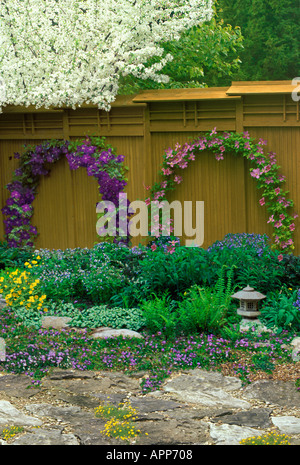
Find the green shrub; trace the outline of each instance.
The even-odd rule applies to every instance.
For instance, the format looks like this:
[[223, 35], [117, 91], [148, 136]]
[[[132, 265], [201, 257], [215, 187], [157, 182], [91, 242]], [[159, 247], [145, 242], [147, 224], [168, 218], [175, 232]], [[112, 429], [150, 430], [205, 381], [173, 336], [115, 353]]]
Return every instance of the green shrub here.
[[152, 293], [153, 298], [148, 300], [144, 300], [140, 305], [145, 321], [147, 330], [153, 333], [161, 332], [169, 337], [175, 334], [177, 326], [178, 319], [178, 315], [176, 311], [176, 304], [166, 292], [161, 298]]
[[233, 291], [232, 286], [232, 278], [233, 268], [230, 269], [225, 277], [225, 267], [223, 267], [217, 282], [214, 288], [203, 288], [193, 285], [189, 291], [185, 293], [186, 297], [178, 306], [179, 319], [179, 323], [183, 332], [187, 334], [200, 331], [218, 333], [226, 321], [226, 317], [229, 309], [232, 303], [231, 296]]
[[179, 300], [182, 292], [183, 292], [194, 284], [203, 285], [210, 285], [213, 279], [215, 272], [209, 264], [207, 252], [203, 249], [196, 247], [176, 247], [173, 253], [166, 253], [163, 249], [149, 250], [140, 264], [140, 287], [144, 295], [154, 293], [158, 296], [162, 296], [167, 291], [174, 300]]
[[217, 242], [208, 249], [210, 258], [212, 265], [216, 266], [220, 269], [226, 264], [234, 267], [233, 282], [242, 288], [248, 285], [263, 293], [266, 293], [280, 289], [284, 280], [286, 280], [286, 271], [284, 266], [278, 260], [278, 252], [271, 250], [268, 244], [267, 236], [263, 236], [251, 234], [230, 234], [225, 237], [223, 241]]
[[19, 267], [23, 267], [25, 262], [31, 260], [33, 253], [33, 249], [29, 247], [21, 248], [17, 248], [9, 247], [6, 241], [0, 243], [0, 270], [10, 267], [13, 268]]
[[294, 305], [297, 301], [297, 289], [289, 294], [285, 292], [275, 293], [276, 292], [270, 293], [266, 300], [264, 300], [261, 306], [261, 314], [260, 318], [265, 325], [270, 328], [277, 328], [277, 332], [281, 332], [282, 330], [295, 331], [300, 331], [300, 314], [298, 305]]

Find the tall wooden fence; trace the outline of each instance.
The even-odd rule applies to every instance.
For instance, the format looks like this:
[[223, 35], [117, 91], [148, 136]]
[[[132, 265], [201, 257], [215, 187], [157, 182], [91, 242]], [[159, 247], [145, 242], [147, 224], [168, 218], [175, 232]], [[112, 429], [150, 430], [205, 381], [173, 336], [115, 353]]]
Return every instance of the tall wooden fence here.
[[[69, 109], [41, 109], [18, 107], [6, 107], [0, 117], [0, 207], [4, 207], [8, 194], [6, 187], [19, 163], [14, 158], [14, 152], [21, 151], [24, 144], [36, 144], [48, 139], [79, 139], [89, 135], [105, 136], [107, 141], [115, 147], [118, 153], [125, 155], [125, 164], [129, 167], [127, 193], [129, 200], [144, 200], [147, 195], [144, 185], [152, 185], [157, 179], [164, 150], [197, 137], [202, 132], [209, 131], [215, 127], [220, 131], [249, 131], [251, 137], [267, 139], [266, 151], [275, 151], [282, 172], [286, 177], [286, 187], [295, 203], [295, 209], [300, 213], [300, 187], [297, 183], [300, 172], [300, 136], [299, 103], [292, 98], [293, 88], [290, 81], [273, 82], [233, 82], [230, 88], [187, 89], [148, 91], [132, 96], [118, 97], [109, 113], [88, 105], [75, 110]], [[245, 232], [272, 235], [271, 227], [267, 224], [268, 214], [265, 208], [259, 205], [260, 195], [250, 174], [247, 160], [228, 154], [220, 164], [211, 153], [204, 152], [184, 172], [184, 181], [170, 197], [169, 201], [204, 201], [204, 248], [228, 234]], [[100, 239], [96, 232], [97, 216], [95, 206], [99, 199], [96, 179], [87, 176], [85, 168], [70, 171], [66, 158], [53, 165], [50, 177], [41, 178], [38, 195], [34, 201], [34, 212], [33, 223], [39, 231], [36, 247], [61, 249], [79, 247], [90, 247]], [[295, 242], [297, 255], [300, 251], [299, 224], [296, 219]], [[0, 240], [4, 239], [3, 216], [0, 225]]]

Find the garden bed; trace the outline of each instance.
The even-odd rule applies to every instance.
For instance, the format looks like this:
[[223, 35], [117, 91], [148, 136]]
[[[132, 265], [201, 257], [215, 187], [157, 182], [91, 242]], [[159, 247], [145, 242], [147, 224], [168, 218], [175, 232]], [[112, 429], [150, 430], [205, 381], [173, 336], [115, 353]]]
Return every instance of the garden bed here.
[[[197, 368], [220, 371], [224, 374], [239, 377], [245, 384], [261, 378], [292, 380], [297, 384], [300, 377], [300, 367], [297, 359], [293, 359], [291, 342], [300, 332], [298, 289], [300, 266], [298, 257], [290, 255], [281, 256], [269, 246], [268, 237], [242, 234], [228, 236], [208, 249], [179, 247], [176, 238], [164, 238], [148, 245], [134, 248], [106, 243], [96, 244], [92, 249], [42, 250], [13, 250], [2, 244], [0, 255], [2, 264], [0, 293], [5, 297], [7, 305], [0, 313], [0, 336], [5, 339], [7, 349], [6, 360], [0, 364], [4, 372], [27, 373], [37, 386], [51, 367], [132, 372], [144, 371], [149, 375], [142, 380], [141, 393], [157, 389], [166, 378], [176, 371]], [[261, 320], [269, 332], [239, 331], [241, 318], [237, 313], [238, 302], [231, 295], [248, 284], [267, 296], [261, 305]], [[128, 338], [98, 339], [92, 338], [93, 330], [100, 326], [128, 329], [139, 332], [143, 339]], [[42, 328], [41, 321], [44, 315], [68, 316], [71, 320], [71, 327], [59, 330]]]

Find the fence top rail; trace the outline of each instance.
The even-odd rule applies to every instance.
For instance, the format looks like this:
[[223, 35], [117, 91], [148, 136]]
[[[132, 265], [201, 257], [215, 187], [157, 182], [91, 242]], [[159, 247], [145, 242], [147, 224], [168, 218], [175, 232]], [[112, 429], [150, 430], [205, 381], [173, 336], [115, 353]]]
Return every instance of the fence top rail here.
[[[233, 82], [230, 88], [226, 92], [228, 96], [232, 96], [253, 95], [263, 94], [267, 95], [282, 94], [291, 94], [295, 90], [296, 84], [292, 85], [292, 80], [288, 81], [269, 81], [237, 82]], [[300, 85], [300, 78], [299, 83]]]

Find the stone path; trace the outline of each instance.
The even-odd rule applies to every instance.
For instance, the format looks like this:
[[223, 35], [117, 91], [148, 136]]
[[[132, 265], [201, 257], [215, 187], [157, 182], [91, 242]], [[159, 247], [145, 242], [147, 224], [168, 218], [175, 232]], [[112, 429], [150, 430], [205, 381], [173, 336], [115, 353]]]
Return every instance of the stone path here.
[[28, 388], [29, 380], [25, 375], [16, 375], [0, 373], [0, 432], [12, 425], [23, 425], [23, 431], [7, 441], [0, 440], [1, 445], [115, 445], [124, 444], [121, 440], [111, 439], [102, 434], [106, 420], [95, 417], [94, 409], [102, 402], [107, 400], [115, 406], [126, 399], [130, 399], [131, 405], [137, 410], [136, 427], [142, 431], [134, 443], [140, 445], [238, 445], [241, 439], [264, 434], [273, 431], [290, 435], [292, 445], [300, 445], [300, 393], [292, 382], [268, 380], [259, 380], [243, 388], [239, 379], [197, 369], [178, 373], [166, 381], [159, 391], [142, 395], [140, 387], [141, 378], [148, 375], [141, 372], [129, 376], [115, 372], [100, 372], [54, 369], [43, 380], [42, 388]]

